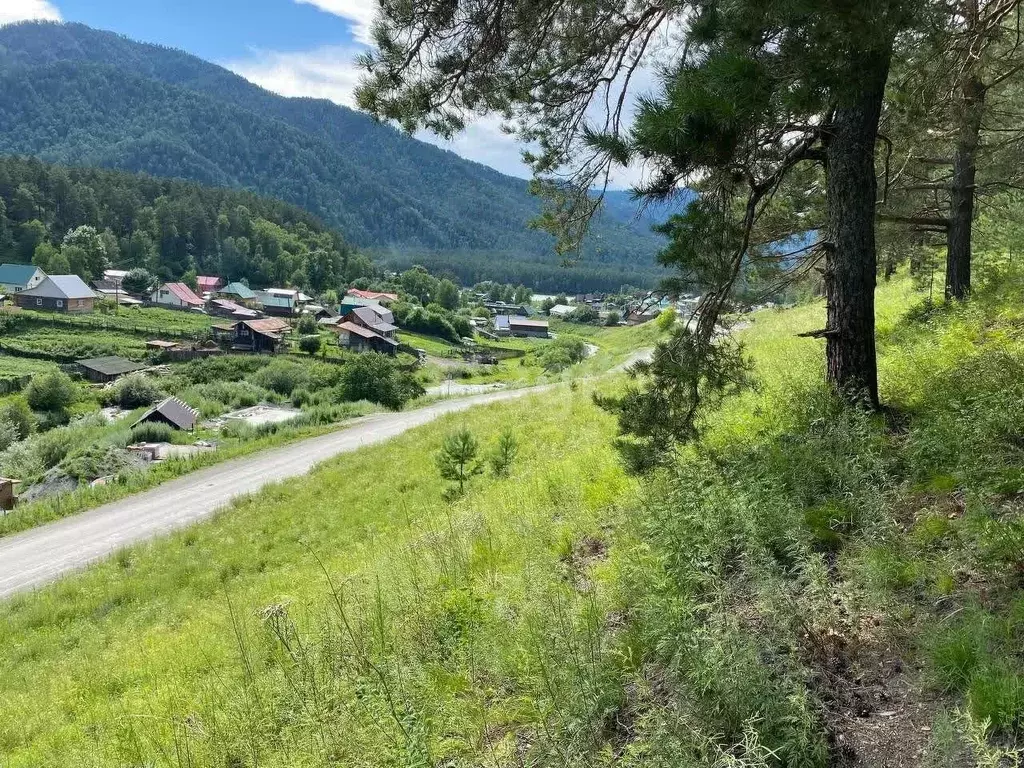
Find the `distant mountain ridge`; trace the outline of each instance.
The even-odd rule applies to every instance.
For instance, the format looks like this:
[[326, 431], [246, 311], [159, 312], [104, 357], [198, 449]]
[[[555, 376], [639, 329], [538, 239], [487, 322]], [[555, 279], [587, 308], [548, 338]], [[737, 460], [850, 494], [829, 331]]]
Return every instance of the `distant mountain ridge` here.
[[[526, 183], [406, 136], [359, 113], [324, 100], [284, 98], [269, 92], [220, 67], [183, 52], [147, 44], [75, 24], [27, 23], [0, 28], [0, 153], [31, 154], [51, 162], [101, 166], [252, 190], [301, 206], [338, 229], [349, 242], [370, 250], [448, 254], [454, 263], [467, 254], [500, 254], [525, 262], [554, 263], [551, 236], [526, 228], [540, 206], [526, 191]], [[639, 222], [629, 222], [610, 211], [597, 222], [585, 250], [585, 263], [622, 274], [622, 282], [644, 283], [657, 278], [654, 256], [662, 241]]]

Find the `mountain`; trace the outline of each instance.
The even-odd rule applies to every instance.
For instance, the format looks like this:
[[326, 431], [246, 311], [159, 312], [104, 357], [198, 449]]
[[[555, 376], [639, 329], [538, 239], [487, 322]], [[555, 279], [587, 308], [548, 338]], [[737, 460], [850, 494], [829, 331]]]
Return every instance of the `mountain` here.
[[[348, 243], [391, 256], [414, 253], [445, 257], [454, 264], [518, 261], [550, 265], [555, 259], [550, 236], [526, 228], [540, 203], [527, 192], [526, 183], [407, 136], [360, 113], [324, 100], [279, 97], [220, 67], [179, 51], [143, 43], [76, 24], [26, 23], [0, 28], [0, 153], [34, 155], [51, 162], [100, 166], [250, 190], [298, 205], [340, 230]], [[610, 269], [624, 282], [643, 283], [658, 277], [653, 258], [661, 239], [643, 228], [606, 214], [597, 222], [585, 249], [585, 265]]]

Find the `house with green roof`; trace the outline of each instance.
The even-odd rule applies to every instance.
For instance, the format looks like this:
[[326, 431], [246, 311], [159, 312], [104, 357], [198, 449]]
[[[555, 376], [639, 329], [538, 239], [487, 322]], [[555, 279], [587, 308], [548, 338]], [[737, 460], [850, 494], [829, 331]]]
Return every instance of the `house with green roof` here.
[[6, 263], [0, 265], [0, 294], [12, 295], [36, 287], [48, 276], [41, 269], [31, 264], [14, 264]]
[[254, 291], [244, 284], [239, 282], [232, 282], [216, 291], [217, 297], [226, 298], [241, 303], [250, 302], [256, 300], [256, 295]]

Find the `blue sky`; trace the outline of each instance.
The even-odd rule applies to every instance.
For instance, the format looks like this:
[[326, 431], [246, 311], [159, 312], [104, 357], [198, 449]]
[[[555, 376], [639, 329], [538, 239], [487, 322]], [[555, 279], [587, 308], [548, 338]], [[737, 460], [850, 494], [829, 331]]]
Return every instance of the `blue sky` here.
[[[368, 27], [374, 12], [374, 0], [0, 0], [0, 24], [27, 19], [67, 20], [121, 33], [138, 40], [179, 48], [226, 67], [281, 95], [321, 97], [350, 106], [352, 92], [359, 75], [353, 61], [368, 41]], [[530, 174], [520, 160], [517, 145], [501, 132], [495, 120], [480, 120], [451, 143], [426, 134], [419, 137], [510, 174], [525, 177]]]

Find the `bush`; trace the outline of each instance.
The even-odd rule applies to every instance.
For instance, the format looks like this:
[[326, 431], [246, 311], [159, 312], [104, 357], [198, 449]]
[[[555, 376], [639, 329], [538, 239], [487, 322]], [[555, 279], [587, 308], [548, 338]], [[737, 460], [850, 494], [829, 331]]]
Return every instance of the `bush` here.
[[122, 378], [105, 393], [105, 399], [108, 403], [117, 405], [125, 409], [132, 409], [150, 405], [162, 397], [162, 393], [154, 380], [150, 377], [140, 373], [134, 373]]
[[27, 402], [23, 397], [12, 397], [0, 405], [0, 420], [10, 423], [14, 426], [20, 439], [25, 439], [30, 435], [35, 426], [35, 419]]
[[587, 304], [580, 304], [568, 315], [567, 319], [572, 322], [581, 323], [593, 323], [599, 320], [599, 313]]
[[303, 335], [317, 334], [318, 330], [317, 320], [310, 314], [305, 314], [300, 317], [297, 327], [298, 332]]
[[305, 335], [300, 338], [298, 344], [300, 350], [310, 355], [314, 355], [321, 349], [322, 341], [320, 334], [314, 334], [312, 335]]
[[380, 353], [368, 352], [355, 357], [343, 367], [342, 379], [338, 387], [339, 399], [343, 401], [354, 401], [365, 400], [378, 403], [392, 409], [399, 409], [409, 400], [424, 393], [423, 387], [408, 373], [399, 370], [390, 358]]
[[538, 360], [547, 371], [557, 373], [585, 359], [587, 355], [587, 347], [585, 342], [580, 339], [561, 336], [537, 354]]
[[16, 442], [21, 439], [18, 427], [11, 422], [4, 419], [0, 419], [0, 451], [4, 451]]
[[162, 443], [173, 442], [175, 431], [170, 425], [158, 422], [143, 422], [131, 430], [131, 439], [132, 443]]
[[309, 382], [308, 372], [301, 364], [286, 360], [276, 360], [255, 373], [251, 379], [258, 385], [283, 396], [289, 396], [296, 388], [307, 387]]
[[608, 327], [616, 327], [621, 321], [621, 316], [619, 312], [615, 310], [610, 310], [607, 314], [604, 321], [604, 325]]
[[34, 411], [55, 412], [64, 411], [75, 402], [76, 398], [75, 386], [69, 375], [55, 371], [34, 377], [26, 389], [25, 397], [28, 404]]

